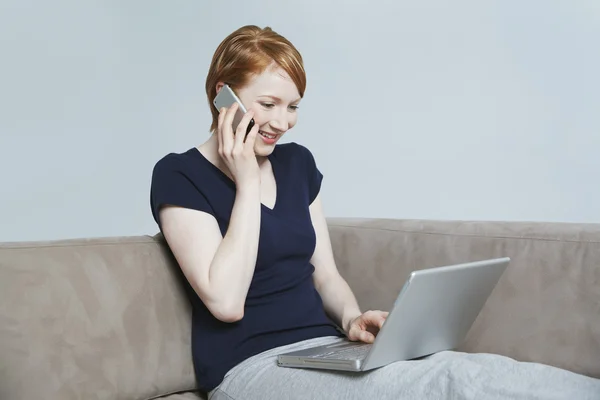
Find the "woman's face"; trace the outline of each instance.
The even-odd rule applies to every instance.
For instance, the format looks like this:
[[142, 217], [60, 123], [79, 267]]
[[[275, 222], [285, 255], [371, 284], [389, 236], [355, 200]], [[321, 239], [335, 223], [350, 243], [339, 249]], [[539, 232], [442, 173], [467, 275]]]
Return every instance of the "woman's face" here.
[[296, 124], [298, 115], [297, 109], [301, 98], [296, 86], [288, 74], [279, 66], [266, 69], [263, 73], [252, 78], [249, 84], [235, 92], [246, 108], [254, 110], [254, 119], [259, 128], [259, 133], [256, 138], [254, 149], [257, 156], [268, 156], [273, 150], [275, 145], [285, 133]]

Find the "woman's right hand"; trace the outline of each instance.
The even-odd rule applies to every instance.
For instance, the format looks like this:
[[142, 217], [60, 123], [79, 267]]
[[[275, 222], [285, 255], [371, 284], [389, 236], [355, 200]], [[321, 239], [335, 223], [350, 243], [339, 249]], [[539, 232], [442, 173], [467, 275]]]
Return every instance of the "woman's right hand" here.
[[219, 115], [217, 133], [219, 146], [218, 151], [220, 155], [230, 172], [234, 181], [238, 187], [247, 185], [251, 185], [260, 183], [260, 173], [258, 164], [254, 149], [255, 140], [259, 130], [258, 124], [255, 124], [246, 137], [246, 132], [248, 125], [254, 114], [250, 109], [243, 117], [234, 133], [232, 127], [233, 120], [238, 107], [236, 102], [229, 109], [222, 108]]

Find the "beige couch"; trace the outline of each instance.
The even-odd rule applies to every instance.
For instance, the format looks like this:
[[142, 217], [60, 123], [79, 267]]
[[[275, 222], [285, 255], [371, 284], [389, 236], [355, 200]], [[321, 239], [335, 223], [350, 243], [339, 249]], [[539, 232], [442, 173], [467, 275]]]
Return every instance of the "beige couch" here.
[[[170, 400], [204, 398], [196, 392], [190, 350], [190, 307], [183, 289], [181, 276], [161, 236], [150, 236], [0, 244], [0, 400], [57, 399], [139, 399], [166, 398]], [[502, 256], [511, 256], [512, 262], [476, 321], [459, 351], [496, 353], [520, 360], [547, 364], [600, 379], [600, 225], [582, 224], [496, 222], [453, 222], [407, 220], [329, 219], [332, 241], [339, 269], [349, 282], [364, 309], [389, 309], [409, 272], [416, 269]]]

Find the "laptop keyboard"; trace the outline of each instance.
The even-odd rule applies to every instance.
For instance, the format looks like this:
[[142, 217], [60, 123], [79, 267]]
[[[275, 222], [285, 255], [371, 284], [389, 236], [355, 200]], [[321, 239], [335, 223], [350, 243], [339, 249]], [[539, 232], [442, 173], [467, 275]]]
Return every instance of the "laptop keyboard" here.
[[350, 347], [335, 350], [328, 352], [314, 355], [310, 358], [336, 359], [334, 360], [360, 360], [364, 359], [370, 350], [372, 345], [370, 344], [363, 344]]

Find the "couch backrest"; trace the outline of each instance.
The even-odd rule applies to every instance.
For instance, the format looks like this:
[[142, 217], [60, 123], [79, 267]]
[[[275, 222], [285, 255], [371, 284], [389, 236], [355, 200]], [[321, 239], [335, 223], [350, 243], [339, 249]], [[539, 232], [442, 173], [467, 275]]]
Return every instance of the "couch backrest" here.
[[144, 399], [161, 394], [195, 387], [190, 347], [190, 306], [182, 288], [182, 278], [162, 243], [150, 237], [133, 237], [117, 239], [74, 240], [40, 243], [0, 244], [0, 399]]
[[[195, 388], [190, 343], [190, 305], [185, 294], [183, 278], [162, 237], [140, 237], [60, 241], [38, 243], [0, 244], [0, 399], [142, 399]], [[600, 225], [379, 220], [329, 219], [330, 233], [338, 267], [353, 289], [363, 309], [389, 309], [411, 270], [508, 255], [512, 262], [476, 321], [460, 351], [499, 353], [519, 360], [539, 362], [600, 378]]]
[[470, 222], [364, 219], [329, 219], [330, 233], [338, 267], [353, 289], [363, 309], [390, 309], [406, 278], [412, 270], [505, 256], [511, 257], [512, 261], [479, 316], [459, 350], [470, 352], [484, 352], [504, 355], [518, 360], [544, 363], [600, 379], [600, 224], [537, 223], [517, 222]]

